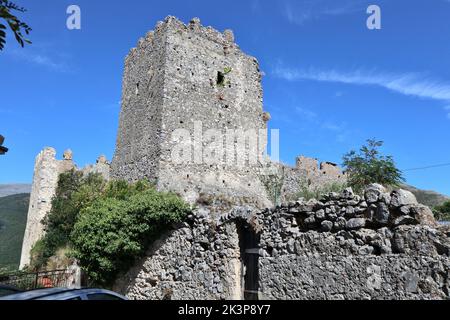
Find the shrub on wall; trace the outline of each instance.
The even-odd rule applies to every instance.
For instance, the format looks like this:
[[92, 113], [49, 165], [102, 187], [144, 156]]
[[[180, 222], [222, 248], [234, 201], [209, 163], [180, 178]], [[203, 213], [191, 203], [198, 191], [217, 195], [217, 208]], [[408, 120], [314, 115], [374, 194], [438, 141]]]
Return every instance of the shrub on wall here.
[[433, 208], [433, 212], [435, 216], [436, 219], [442, 221], [450, 221], [450, 201], [448, 201], [440, 205]]
[[80, 171], [70, 170], [72, 171], [60, 174], [55, 194], [52, 200], [52, 206], [48, 215], [42, 221], [46, 235], [34, 245], [31, 251], [31, 258], [30, 269], [41, 269], [45, 267], [49, 258], [55, 255], [58, 249], [69, 245], [70, 241], [69, 237], [79, 213], [82, 208], [87, 206], [102, 193], [106, 183], [100, 174], [91, 174], [84, 176]]
[[[28, 269], [37, 270], [45, 269], [51, 265], [58, 265], [67, 259], [66, 253], [69, 252], [69, 257], [78, 259], [81, 266], [95, 282], [105, 284], [113, 280], [117, 273], [126, 270], [132, 263], [135, 258], [144, 253], [151, 241], [159, 236], [173, 224], [183, 220], [190, 208], [187, 204], [174, 194], [157, 192], [153, 185], [146, 181], [141, 181], [131, 184], [125, 181], [114, 181], [106, 182], [100, 174], [90, 174], [84, 177], [81, 172], [73, 170], [59, 176], [58, 184], [52, 203], [52, 209], [43, 221], [46, 233], [33, 247], [31, 251], [31, 263]], [[62, 251], [64, 256], [60, 256]]]
[[107, 284], [114, 280], [119, 271], [126, 271], [131, 265], [136, 257], [142, 256], [150, 243], [159, 236], [173, 224], [182, 221], [190, 210], [188, 205], [174, 194], [158, 192], [153, 188], [142, 191], [128, 195], [124, 193], [121, 199], [110, 197], [107, 193], [94, 201], [92, 205], [82, 210], [72, 233], [71, 238], [74, 250], [74, 255], [79, 261], [92, 280], [100, 284]]
[[321, 196], [329, 194], [331, 192], [335, 192], [339, 193], [344, 190], [348, 186], [344, 183], [332, 182], [321, 186], [313, 187], [309, 186], [306, 181], [301, 181], [299, 186], [300, 191], [293, 196], [290, 200], [296, 200], [302, 198], [307, 201], [311, 199], [320, 199]]

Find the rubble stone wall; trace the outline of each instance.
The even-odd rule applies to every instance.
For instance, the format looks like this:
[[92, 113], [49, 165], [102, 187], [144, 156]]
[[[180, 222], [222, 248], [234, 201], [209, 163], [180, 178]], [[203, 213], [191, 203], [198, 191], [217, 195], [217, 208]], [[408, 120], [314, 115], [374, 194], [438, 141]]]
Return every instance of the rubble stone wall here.
[[258, 283], [259, 299], [449, 299], [450, 277], [450, 246], [449, 233], [435, 223], [430, 209], [418, 204], [413, 195], [407, 191], [397, 190], [389, 194], [380, 185], [372, 185], [362, 197], [354, 195], [350, 188], [340, 194], [332, 193], [319, 200], [298, 201], [257, 212], [253, 207], [235, 206], [212, 219], [213, 214], [204, 208], [195, 211], [186, 224], [161, 239], [142, 261], [138, 262], [135, 268], [120, 279], [117, 289], [134, 299], [242, 299], [246, 269], [244, 262], [245, 250], [242, 246], [242, 232], [255, 232], [259, 233]]
[[389, 195], [380, 185], [373, 185], [366, 192], [364, 197], [355, 196], [349, 188], [341, 194], [330, 194], [319, 201], [315, 200], [295, 202], [262, 212], [258, 218], [264, 222], [260, 240], [261, 256], [259, 260], [260, 282], [260, 298], [269, 299], [448, 299], [450, 286], [450, 242], [448, 231], [444, 232], [435, 222], [430, 209], [417, 203], [413, 195], [407, 191], [397, 190]]

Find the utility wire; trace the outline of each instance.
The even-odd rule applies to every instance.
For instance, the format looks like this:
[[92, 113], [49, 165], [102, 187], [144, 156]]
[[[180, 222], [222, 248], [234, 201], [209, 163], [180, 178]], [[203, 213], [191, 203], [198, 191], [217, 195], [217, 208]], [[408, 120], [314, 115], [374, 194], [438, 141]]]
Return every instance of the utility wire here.
[[402, 170], [405, 171], [415, 171], [428, 169], [433, 168], [443, 167], [450, 166], [450, 163], [446, 163], [442, 164], [432, 165], [429, 166], [413, 168]]

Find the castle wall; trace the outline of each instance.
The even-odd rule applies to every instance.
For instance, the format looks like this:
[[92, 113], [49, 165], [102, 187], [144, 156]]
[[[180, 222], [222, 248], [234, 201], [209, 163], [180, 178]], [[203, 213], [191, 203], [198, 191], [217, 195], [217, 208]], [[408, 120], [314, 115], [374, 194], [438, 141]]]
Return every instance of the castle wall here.
[[303, 190], [316, 191], [321, 191], [334, 185], [344, 186], [347, 182], [347, 177], [340, 167], [330, 162], [323, 162], [319, 164], [318, 159], [302, 156], [296, 157], [296, 165], [294, 167], [281, 163], [269, 165], [270, 169], [265, 172], [272, 172], [272, 174], [265, 177], [265, 180], [271, 183], [266, 184], [271, 201], [276, 204], [293, 200], [297, 200]]
[[85, 176], [91, 174], [100, 174], [105, 180], [109, 181], [110, 179], [110, 164], [105, 157], [104, 155], [98, 157], [95, 164], [91, 165], [88, 165], [82, 169], [83, 175]]
[[20, 270], [30, 263], [30, 252], [33, 246], [44, 234], [44, 227], [41, 221], [51, 209], [51, 200], [55, 193], [59, 174], [74, 167], [72, 160], [70, 159], [60, 161], [56, 159], [56, 151], [52, 148], [46, 148], [38, 154], [35, 161], [32, 189], [30, 197], [30, 201], [27, 218], [27, 223], [24, 236], [20, 264]]
[[239, 239], [236, 224], [232, 223], [222, 225], [212, 230], [211, 213], [203, 207], [183, 225], [179, 228], [165, 235], [152, 246], [145, 257], [136, 263], [135, 267], [119, 278], [114, 289], [127, 295], [130, 299], [143, 300], [162, 300], [166, 299], [183, 300], [212, 300], [227, 299], [238, 300], [242, 299], [242, 268], [240, 260], [240, 255]]
[[122, 95], [121, 108], [115, 154], [111, 166], [111, 174], [113, 179], [124, 179], [130, 181], [146, 178], [152, 181], [156, 181], [157, 177], [160, 148], [161, 115], [164, 95], [164, 76], [166, 37], [163, 26], [159, 25], [154, 32], [148, 32], [145, 37], [140, 39], [137, 47], [132, 49], [126, 58], [122, 86]]

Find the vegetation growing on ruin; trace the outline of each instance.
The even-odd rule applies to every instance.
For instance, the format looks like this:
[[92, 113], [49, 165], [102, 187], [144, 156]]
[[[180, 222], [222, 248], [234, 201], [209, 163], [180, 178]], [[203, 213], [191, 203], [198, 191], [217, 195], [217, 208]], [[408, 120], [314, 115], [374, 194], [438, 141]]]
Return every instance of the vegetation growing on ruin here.
[[70, 246], [70, 234], [74, 226], [79, 213], [82, 208], [89, 206], [92, 201], [101, 195], [107, 184], [99, 174], [90, 174], [84, 177], [82, 173], [78, 171], [72, 170], [68, 172], [62, 173], [59, 177], [55, 195], [52, 200], [52, 207], [49, 213], [42, 222], [46, 233], [44, 237], [37, 242], [33, 247], [31, 251], [31, 260], [30, 269], [41, 269], [45, 267], [50, 257], [54, 256], [59, 248]]
[[173, 224], [181, 222], [186, 216], [189, 211], [189, 206], [174, 194], [157, 192], [154, 188], [147, 188], [139, 192], [126, 194], [124, 198], [111, 197], [107, 195], [100, 197], [89, 206], [81, 211], [77, 222], [74, 227], [71, 237], [74, 249], [74, 255], [79, 261], [92, 280], [98, 283], [106, 284], [114, 280], [118, 272], [127, 270], [131, 265], [136, 257], [143, 255], [149, 244], [157, 238]]
[[442, 221], [450, 221], [450, 201], [448, 201], [443, 204], [438, 206], [436, 206], [433, 208], [433, 212], [436, 219]]
[[357, 192], [361, 192], [364, 188], [366, 186], [372, 183], [378, 183], [387, 186], [397, 186], [405, 181], [400, 170], [397, 168], [392, 156], [388, 156], [382, 155], [379, 149], [383, 144], [383, 141], [379, 141], [371, 139], [367, 141], [367, 145], [363, 145], [358, 152], [353, 150], [343, 156], [343, 162], [348, 178], [348, 184]]
[[323, 195], [327, 195], [331, 192], [335, 192], [339, 193], [344, 190], [348, 186], [344, 183], [332, 182], [320, 186], [312, 187], [305, 181], [300, 181], [300, 192], [296, 193], [292, 200], [296, 200], [302, 197], [306, 201], [313, 199], [320, 199]]
[[189, 206], [174, 194], [158, 192], [150, 183], [143, 181], [131, 184], [124, 181], [115, 181], [107, 182], [98, 174], [92, 174], [85, 176], [74, 170], [60, 175], [55, 196], [52, 201], [52, 209], [43, 222], [45, 226], [46, 235], [34, 245], [31, 255], [31, 269], [42, 269], [58, 263], [54, 260], [60, 256], [64, 256], [76, 259], [94, 283], [107, 284], [114, 280], [117, 274], [128, 269], [136, 258], [143, 254], [152, 241], [157, 238], [173, 224], [182, 221], [190, 210]]
[[271, 202], [276, 205], [281, 204], [281, 197], [283, 184], [285, 179], [285, 175], [284, 168], [280, 167], [280, 171], [272, 174], [264, 174], [259, 176], [260, 180], [263, 184], [266, 190], [267, 194]]

